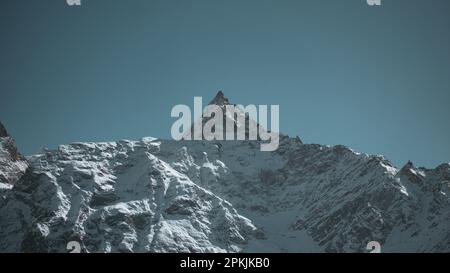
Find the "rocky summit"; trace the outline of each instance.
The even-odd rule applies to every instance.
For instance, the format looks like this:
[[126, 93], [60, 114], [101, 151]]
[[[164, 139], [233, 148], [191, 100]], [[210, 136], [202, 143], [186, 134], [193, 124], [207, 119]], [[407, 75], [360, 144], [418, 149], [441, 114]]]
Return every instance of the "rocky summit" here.
[[20, 154], [12, 137], [10, 137], [7, 131], [1, 122], [0, 124], [0, 196], [2, 196], [5, 190], [10, 189], [15, 182], [19, 180], [24, 173], [27, 167], [27, 162], [24, 156]]

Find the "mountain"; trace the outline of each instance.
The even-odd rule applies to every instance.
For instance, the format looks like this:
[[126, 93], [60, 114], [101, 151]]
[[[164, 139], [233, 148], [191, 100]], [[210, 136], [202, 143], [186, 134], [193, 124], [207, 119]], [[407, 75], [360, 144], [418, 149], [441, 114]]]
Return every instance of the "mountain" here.
[[12, 137], [10, 137], [4, 125], [0, 121], [0, 195], [2, 195], [5, 190], [10, 189], [15, 182], [23, 175], [27, 167], [27, 163], [25, 158], [19, 153]]
[[82, 243], [82, 250], [92, 252], [148, 252], [232, 252], [241, 251], [248, 240], [259, 233], [251, 221], [238, 214], [230, 203], [191, 181], [188, 176], [175, 170], [172, 166], [157, 157], [161, 142], [155, 139], [147, 138], [138, 142], [124, 141], [108, 143], [78, 143], [60, 146], [58, 150], [30, 157], [30, 167], [24, 176], [12, 189], [7, 197], [0, 205], [0, 235], [0, 250], [8, 252], [65, 252], [68, 241], [78, 241]]
[[[208, 105], [218, 106], [223, 114], [222, 123], [222, 128], [213, 128], [212, 130], [215, 134], [216, 130], [222, 130], [222, 139], [227, 139], [227, 124], [231, 124], [234, 130], [233, 139], [248, 140], [256, 140], [261, 141], [261, 132], [266, 133], [268, 132], [256, 121], [257, 117], [256, 116], [252, 117], [250, 115], [237, 105], [230, 102], [228, 98], [224, 95], [223, 91], [218, 91], [218, 92]], [[207, 122], [214, 118], [214, 116], [206, 115], [204, 112], [202, 117], [197, 119], [192, 125], [189, 131], [184, 135], [183, 139], [192, 140], [195, 133], [195, 127], [200, 128], [198, 132], [201, 132], [201, 139], [206, 139], [203, 131], [202, 130]], [[250, 135], [249, 128], [255, 128], [255, 136]], [[243, 128], [243, 133], [242, 138], [238, 138], [238, 131]], [[234, 111], [227, 109], [228, 106], [233, 106]], [[255, 112], [257, 110], [255, 106]]]
[[332, 147], [315, 144], [303, 144], [299, 139], [281, 135], [279, 148], [272, 152], [260, 151], [258, 141], [245, 140], [239, 141], [180, 141], [146, 138], [136, 141], [125, 140], [105, 143], [72, 143], [41, 154], [28, 157], [29, 168], [0, 201], [0, 252], [65, 252], [68, 241], [78, 241], [83, 252], [366, 252], [367, 243], [374, 240], [380, 243], [382, 252], [450, 252], [450, 163], [443, 164], [434, 169], [417, 168], [410, 161], [399, 170], [381, 156], [362, 154], [340, 145]]

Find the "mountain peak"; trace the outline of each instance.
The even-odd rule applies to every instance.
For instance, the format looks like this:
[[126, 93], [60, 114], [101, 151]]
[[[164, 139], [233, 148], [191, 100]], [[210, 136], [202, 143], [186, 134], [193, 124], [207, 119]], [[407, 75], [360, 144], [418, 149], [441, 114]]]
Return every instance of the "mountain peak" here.
[[7, 137], [8, 135], [7, 131], [6, 130], [6, 129], [0, 121], [0, 137]]
[[412, 161], [408, 160], [408, 161], [403, 168], [414, 168], [414, 165]]
[[219, 105], [217, 106], [229, 105], [231, 104], [228, 99], [229, 98], [226, 98], [222, 90], [219, 90], [215, 97], [213, 99], [209, 104], [212, 105]]
[[411, 172], [411, 170], [415, 169], [415, 167], [412, 161], [408, 160], [408, 162], [401, 168], [399, 172], [403, 174]]

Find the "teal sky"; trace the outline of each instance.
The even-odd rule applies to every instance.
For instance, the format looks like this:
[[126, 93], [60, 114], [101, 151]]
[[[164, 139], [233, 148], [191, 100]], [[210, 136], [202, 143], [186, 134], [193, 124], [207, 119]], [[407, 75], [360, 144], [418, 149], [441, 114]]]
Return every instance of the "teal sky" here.
[[37, 153], [44, 146], [52, 148], [58, 145], [78, 141], [103, 141], [140, 138], [146, 136], [170, 138], [170, 127], [175, 119], [170, 117], [170, 109], [176, 104], [193, 105], [193, 96], [201, 96], [208, 102], [220, 88], [232, 102], [244, 104], [280, 104], [280, 131], [293, 136], [298, 135], [305, 143], [344, 144], [360, 152], [384, 155], [400, 168], [408, 159], [421, 166], [433, 167], [443, 162], [450, 162], [450, 0], [382, 0], [381, 7], [369, 7], [364, 0], [289, 0], [236, 0], [219, 1], [213, 0], [154, 1], [146, 0], [82, 0], [81, 7], [68, 7], [64, 0], [2, 0], [0, 12], [0, 118], [25, 154]]

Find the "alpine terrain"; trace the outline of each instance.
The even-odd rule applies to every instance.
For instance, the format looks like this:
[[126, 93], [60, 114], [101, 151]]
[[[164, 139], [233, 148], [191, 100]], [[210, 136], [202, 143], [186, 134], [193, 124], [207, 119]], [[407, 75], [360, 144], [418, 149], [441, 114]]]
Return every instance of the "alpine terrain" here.
[[[101, 143], [74, 143], [25, 158], [19, 154], [12, 139], [1, 125], [0, 133], [0, 252], [67, 252], [67, 244], [71, 241], [80, 242], [81, 252], [368, 252], [366, 247], [369, 241], [378, 241], [382, 252], [450, 252], [450, 163], [445, 163], [433, 169], [418, 168], [410, 162], [399, 169], [381, 156], [358, 153], [344, 146], [326, 146], [315, 144], [305, 144], [297, 137], [280, 136], [279, 148], [272, 152], [260, 151], [260, 140], [222, 141], [166, 140], [148, 137], [135, 141], [125, 140]], [[231, 102], [220, 92], [211, 102], [222, 107]]]

